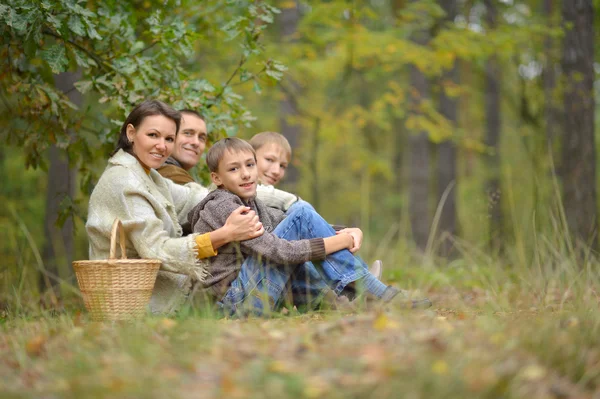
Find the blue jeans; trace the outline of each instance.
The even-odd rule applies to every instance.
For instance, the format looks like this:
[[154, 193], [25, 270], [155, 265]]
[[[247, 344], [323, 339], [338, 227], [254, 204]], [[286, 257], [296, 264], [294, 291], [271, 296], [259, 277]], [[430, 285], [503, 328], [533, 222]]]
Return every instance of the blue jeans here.
[[[281, 305], [287, 283], [291, 284], [292, 290], [307, 292], [309, 305], [314, 305], [314, 300], [319, 300], [326, 291], [332, 289], [337, 296], [349, 284], [367, 275], [369, 271], [365, 263], [346, 249], [327, 255], [326, 260], [286, 266], [270, 264], [267, 260], [250, 257], [245, 260], [237, 277], [233, 282], [219, 304], [226, 315], [247, 314], [263, 315], [269, 311], [275, 310]], [[289, 209], [287, 217], [271, 233], [287, 241], [335, 236], [335, 230], [309, 205], [298, 204]]]

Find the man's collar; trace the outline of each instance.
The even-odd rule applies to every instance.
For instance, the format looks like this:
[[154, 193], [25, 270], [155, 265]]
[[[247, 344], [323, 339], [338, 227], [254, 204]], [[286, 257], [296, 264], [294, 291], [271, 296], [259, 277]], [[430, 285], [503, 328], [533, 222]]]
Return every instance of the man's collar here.
[[183, 169], [183, 167], [176, 159], [171, 156], [165, 161], [164, 165], [173, 165], [179, 167]]

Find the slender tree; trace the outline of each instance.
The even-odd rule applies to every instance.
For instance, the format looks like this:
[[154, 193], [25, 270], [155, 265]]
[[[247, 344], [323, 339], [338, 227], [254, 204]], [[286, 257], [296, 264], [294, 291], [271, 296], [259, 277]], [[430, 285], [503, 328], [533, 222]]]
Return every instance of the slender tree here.
[[[556, 101], [557, 75], [557, 63], [559, 62], [556, 49], [556, 41], [548, 34], [544, 41], [544, 45], [545, 61], [542, 76], [545, 104], [544, 113], [546, 138], [550, 152], [556, 147], [555, 141], [560, 137], [561, 123], [560, 119], [561, 109]], [[547, 20], [548, 26], [554, 27], [554, 17], [557, 0], [543, 0], [543, 12]]]
[[565, 77], [564, 100], [565, 115], [562, 148], [563, 189], [565, 214], [569, 228], [576, 237], [597, 248], [597, 233], [598, 227], [597, 216], [596, 161], [594, 131], [594, 112], [595, 108], [594, 89], [594, 12], [592, 0], [562, 0], [562, 14], [566, 32], [563, 45], [562, 69]]
[[[412, 234], [418, 248], [425, 250], [429, 235], [430, 222], [429, 201], [429, 189], [431, 177], [429, 138], [426, 131], [411, 131], [409, 138], [410, 163], [409, 178], [409, 205]], [[422, 114], [422, 103], [429, 98], [430, 89], [428, 80], [424, 73], [412, 64], [410, 70], [411, 87], [410, 112], [414, 115]], [[428, 31], [421, 30], [414, 33], [412, 39], [416, 43], [423, 46], [428, 43], [430, 36]]]
[[[485, 132], [486, 130], [485, 143], [489, 152], [487, 159], [487, 165], [489, 174], [486, 186], [489, 204], [490, 236], [490, 243], [493, 249], [500, 249], [502, 241], [502, 219], [501, 202], [500, 179], [500, 156], [499, 147], [501, 131], [501, 110], [500, 97], [501, 75], [498, 57], [494, 54], [487, 59], [485, 67], [485, 115], [486, 119]], [[484, 2], [486, 9], [486, 20], [488, 29], [493, 30], [497, 28], [498, 24], [498, 10], [495, 0], [485, 0]]]
[[[298, 149], [300, 132], [300, 126], [291, 119], [298, 116], [298, 112], [297, 105], [291, 97], [289, 93], [284, 92], [282, 100], [280, 102], [280, 132], [289, 140], [292, 149]], [[295, 36], [300, 18], [300, 12], [298, 4], [296, 0], [289, 2], [293, 5], [282, 8], [280, 16], [281, 21], [280, 26], [282, 39], [287, 43], [296, 41]], [[299, 178], [299, 171], [291, 162], [286, 172], [286, 184], [295, 186]], [[292, 91], [298, 91], [298, 86], [293, 79], [287, 79], [287, 84]]]
[[[64, 262], [69, 270], [73, 257], [73, 219], [69, 217], [60, 228], [56, 225], [61, 203], [65, 198], [73, 198], [75, 193], [75, 179], [76, 171], [69, 166], [67, 151], [62, 150], [56, 145], [52, 145], [49, 150], [49, 165], [47, 181], [45, 217], [44, 227], [45, 239], [43, 254], [45, 270], [40, 276], [39, 283], [41, 291], [45, 289], [54, 290], [52, 298], [60, 296], [57, 277], [60, 276], [59, 263]], [[81, 72], [64, 72], [54, 76], [56, 88], [67, 95], [70, 101], [78, 107], [82, 105], [82, 94], [75, 89], [73, 84], [81, 78]], [[68, 135], [73, 135], [74, 131], [69, 131]], [[46, 286], [50, 283], [50, 287]]]
[[[451, 250], [451, 241], [447, 239], [447, 235], [455, 235], [457, 231], [456, 202], [456, 185], [457, 181], [456, 164], [456, 147], [451, 138], [440, 143], [437, 147], [437, 153], [438, 157], [437, 166], [437, 203], [440, 204], [443, 200], [444, 192], [447, 195], [441, 212], [438, 229], [442, 240], [440, 244], [440, 253], [447, 256]], [[440, 80], [442, 88], [439, 99], [439, 109], [441, 114], [450, 122], [452, 126], [456, 126], [457, 120], [457, 99], [448, 96], [443, 87], [448, 84], [456, 84], [458, 80], [458, 69], [455, 62], [451, 69], [443, 74]], [[453, 22], [457, 14], [457, 4], [456, 0], [440, 0], [440, 4], [445, 12], [444, 24], [449, 24]]]

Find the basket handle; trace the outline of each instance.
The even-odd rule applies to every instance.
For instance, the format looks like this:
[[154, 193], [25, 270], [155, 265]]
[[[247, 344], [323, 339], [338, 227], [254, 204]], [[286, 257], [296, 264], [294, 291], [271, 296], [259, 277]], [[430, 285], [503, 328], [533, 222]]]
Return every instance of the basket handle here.
[[117, 217], [112, 226], [110, 241], [110, 248], [109, 259], [116, 259], [116, 253], [117, 229], [119, 232], [119, 241], [121, 252], [121, 259], [127, 259], [125, 243], [125, 235], [123, 226], [121, 221]]

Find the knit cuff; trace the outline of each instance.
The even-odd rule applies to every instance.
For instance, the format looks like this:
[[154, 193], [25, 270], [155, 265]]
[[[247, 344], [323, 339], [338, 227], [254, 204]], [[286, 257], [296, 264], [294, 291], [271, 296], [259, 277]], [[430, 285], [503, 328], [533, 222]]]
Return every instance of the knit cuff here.
[[195, 236], [195, 240], [197, 247], [197, 259], [204, 259], [210, 257], [215, 256], [219, 253], [213, 248], [212, 242], [210, 238], [210, 233], [206, 233]]
[[283, 211], [285, 211], [285, 212], [294, 204], [299, 201], [300, 201], [300, 197], [293, 195], [291, 195], [285, 199], [283, 205]]
[[311, 257], [310, 260], [323, 260], [326, 258], [326, 254], [324, 240], [323, 238], [315, 238], [309, 240]]

